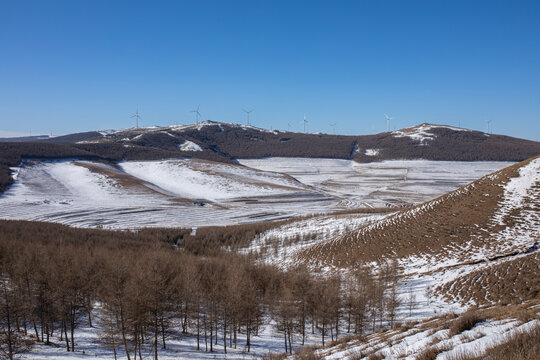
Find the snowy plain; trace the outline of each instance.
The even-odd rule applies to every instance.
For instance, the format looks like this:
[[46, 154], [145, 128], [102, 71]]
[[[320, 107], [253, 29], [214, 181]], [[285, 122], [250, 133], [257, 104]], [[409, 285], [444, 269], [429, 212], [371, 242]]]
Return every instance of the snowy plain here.
[[332, 196], [340, 198], [344, 201], [353, 203], [357, 206], [383, 206], [387, 203], [419, 203], [436, 197], [446, 193], [492, 172], [511, 165], [511, 162], [481, 162], [410, 160], [393, 160], [369, 163], [359, 163], [348, 160], [312, 158], [284, 158], [274, 157], [261, 159], [239, 159], [241, 164], [257, 169], [284, 173], [292, 176], [303, 183], [314, 187]]
[[123, 162], [117, 166], [87, 161], [28, 161], [15, 168], [15, 183], [0, 199], [0, 218], [56, 222], [79, 227], [96, 227], [126, 229], [145, 227], [187, 227], [207, 225], [210, 218], [213, 225], [226, 225], [283, 219], [356, 207], [378, 207], [386, 204], [417, 203], [434, 198], [484, 175], [511, 164], [506, 162], [440, 162], [420, 160], [406, 161], [387, 161], [379, 163], [361, 164], [349, 160], [290, 158], [269, 158], [256, 160], [238, 160], [243, 166], [190, 159], [178, 160]]

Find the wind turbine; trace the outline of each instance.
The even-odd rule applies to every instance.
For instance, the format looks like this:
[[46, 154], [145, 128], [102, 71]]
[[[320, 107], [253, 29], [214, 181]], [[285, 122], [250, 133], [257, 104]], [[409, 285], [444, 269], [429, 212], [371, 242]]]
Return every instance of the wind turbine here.
[[132, 118], [136, 118], [136, 128], [140, 127], [139, 126], [139, 119], [141, 119], [141, 118], [138, 112], [138, 108], [137, 106], [136, 114], [130, 117]]
[[336, 123], [332, 123], [334, 124], [329, 124], [333, 129], [333, 134], [335, 135], [336, 134], [335, 129]]
[[394, 119], [393, 118], [388, 116], [389, 115], [385, 114], [384, 115], [387, 121], [387, 130], [389, 133], [390, 129], [390, 120]]
[[489, 134], [489, 126], [491, 122], [491, 120], [486, 120], [486, 123], [487, 129], [486, 133]]
[[250, 121], [249, 119], [250, 113], [254, 111], [254, 109], [248, 110], [250, 111], [243, 109], [242, 110], [246, 113], [247, 117], [247, 125], [250, 125]]
[[289, 121], [287, 124], [288, 128], [288, 132], [290, 132], [290, 129], [291, 125]]
[[197, 125], [199, 123], [199, 119], [200, 113], [199, 111], [200, 105], [198, 105], [197, 109], [190, 111], [194, 113], [195, 113], [196, 117], [196, 121]]
[[304, 127], [304, 133], [306, 133], [306, 123], [308, 122], [306, 118], [306, 114], [304, 113], [303, 125]]

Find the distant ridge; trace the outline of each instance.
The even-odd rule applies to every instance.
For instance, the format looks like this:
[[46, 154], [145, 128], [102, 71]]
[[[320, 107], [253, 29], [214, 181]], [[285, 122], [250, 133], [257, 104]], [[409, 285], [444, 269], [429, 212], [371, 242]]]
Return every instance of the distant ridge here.
[[[240, 158], [285, 157], [313, 157], [349, 159], [361, 162], [373, 162], [394, 159], [417, 159], [459, 161], [521, 161], [540, 154], [540, 142], [484, 133], [450, 126], [425, 123], [401, 130], [370, 135], [351, 136], [322, 134], [309, 134], [263, 129], [251, 126], [206, 121], [199, 124], [125, 129], [116, 131], [92, 131], [42, 139], [20, 138], [10, 142], [0, 142], [0, 194], [12, 183], [9, 166], [17, 166], [23, 158], [43, 158], [48, 159], [79, 158], [117, 162], [123, 160], [153, 160], [171, 158], [191, 157], [224, 162], [231, 162]], [[187, 142], [191, 147], [181, 146]]]

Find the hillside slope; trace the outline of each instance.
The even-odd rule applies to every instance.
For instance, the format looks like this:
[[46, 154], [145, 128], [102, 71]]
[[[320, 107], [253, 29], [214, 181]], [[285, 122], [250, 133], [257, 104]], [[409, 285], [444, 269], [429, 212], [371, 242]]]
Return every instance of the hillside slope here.
[[315, 245], [298, 255], [300, 260], [313, 264], [343, 267], [352, 267], [361, 262], [379, 261], [391, 258], [405, 259], [412, 257], [424, 257], [434, 263], [450, 258], [457, 262], [471, 261], [523, 251], [534, 244], [540, 237], [540, 156], [511, 166], [480, 179], [436, 199], [399, 212], [381, 221], [339, 237]]

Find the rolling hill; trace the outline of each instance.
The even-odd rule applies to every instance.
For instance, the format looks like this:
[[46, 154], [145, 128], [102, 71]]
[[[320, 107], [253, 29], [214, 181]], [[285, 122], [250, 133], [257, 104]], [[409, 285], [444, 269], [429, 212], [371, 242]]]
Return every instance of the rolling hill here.
[[254, 127], [206, 121], [195, 125], [137, 128], [115, 131], [87, 132], [43, 139], [29, 138], [13, 139], [19, 142], [0, 142], [0, 193], [4, 192], [13, 181], [9, 167], [17, 166], [23, 159], [62, 159], [71, 158], [106, 161], [112, 163], [128, 160], [156, 160], [187, 157], [229, 163], [241, 158], [290, 157], [308, 157], [350, 159], [363, 163], [394, 159], [417, 159], [459, 161], [521, 161], [540, 154], [540, 143], [538, 142], [491, 134], [443, 125], [423, 124], [402, 130], [371, 135], [351, 136], [320, 134], [309, 134], [266, 130]]

